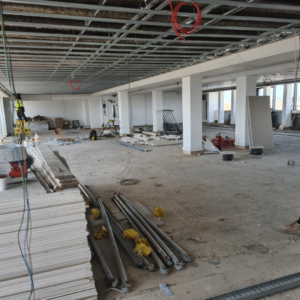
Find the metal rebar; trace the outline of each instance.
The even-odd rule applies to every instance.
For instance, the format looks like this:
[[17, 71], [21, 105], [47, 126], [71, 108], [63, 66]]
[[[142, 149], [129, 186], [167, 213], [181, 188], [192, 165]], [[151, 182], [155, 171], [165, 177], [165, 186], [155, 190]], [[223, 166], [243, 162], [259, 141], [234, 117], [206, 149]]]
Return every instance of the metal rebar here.
[[98, 198], [98, 202], [100, 206], [100, 210], [105, 223], [106, 223], [107, 228], [112, 248], [119, 271], [121, 279], [121, 284], [122, 282], [121, 289], [123, 293], [128, 293], [131, 286], [127, 279], [127, 278], [122, 261], [119, 252], [114, 236], [114, 234], [109, 220], [107, 215], [106, 210], [101, 199], [102, 198]]
[[97, 256], [105, 274], [107, 278], [110, 282], [110, 285], [115, 288], [118, 284], [118, 279], [113, 276], [109, 267], [107, 264], [105, 259], [100, 249], [91, 234], [89, 234], [88, 237]]
[[[131, 217], [122, 206], [114, 197], [113, 199], [115, 203], [127, 219], [133, 228], [142, 238], [144, 237], [139, 229], [136, 225]], [[161, 275], [167, 275], [168, 273], [168, 271], [165, 266], [156, 253], [153, 249], [150, 255], [150, 257], [151, 255], [159, 267]], [[144, 260], [148, 270], [151, 271], [154, 269], [154, 266], [147, 261], [145, 257], [143, 257]]]
[[80, 184], [78, 186], [79, 188], [86, 197], [92, 200], [93, 204], [96, 208], [100, 208], [100, 206], [96, 199], [94, 197], [91, 193], [84, 185]]
[[[123, 229], [122, 228], [109, 211], [110, 210], [106, 210], [107, 213], [109, 217], [113, 224], [115, 224], [116, 227], [121, 234], [123, 233]], [[145, 265], [147, 270], [152, 271], [154, 270], [154, 265], [148, 262], [148, 260], [144, 257], [140, 258], [143, 260], [144, 264]], [[133, 251], [135, 247], [134, 246], [132, 243], [128, 242], [128, 244], [132, 247]]]
[[[157, 235], [153, 231], [149, 226], [147, 227], [151, 230], [149, 231], [148, 230], [136, 216], [123, 202], [117, 195], [114, 195], [115, 199], [121, 204], [141, 230], [148, 239], [152, 245], [164, 260], [168, 266], [172, 266], [172, 262], [166, 251], [161, 246], [161, 245], [152, 235], [152, 232], [155, 234], [153, 235]], [[160, 268], [163, 266], [159, 266]], [[151, 231], [152, 231], [151, 234], [150, 231]]]
[[[192, 258], [181, 248], [171, 239], [161, 230], [148, 218], [139, 210], [132, 204], [131, 204], [146, 221], [153, 229], [154, 230], [174, 248], [182, 257], [183, 261], [187, 263], [190, 262], [191, 262]], [[123, 198], [121, 199], [125, 199], [128, 201], [123, 195], [121, 195], [119, 196]]]
[[133, 213], [147, 229], [160, 245], [164, 250], [171, 258], [175, 266], [176, 271], [177, 270], [181, 270], [183, 266], [183, 262], [180, 262], [176, 256], [173, 253], [161, 239], [156, 233], [145, 220], [139, 213], [123, 195], [121, 195], [121, 198], [126, 204]]

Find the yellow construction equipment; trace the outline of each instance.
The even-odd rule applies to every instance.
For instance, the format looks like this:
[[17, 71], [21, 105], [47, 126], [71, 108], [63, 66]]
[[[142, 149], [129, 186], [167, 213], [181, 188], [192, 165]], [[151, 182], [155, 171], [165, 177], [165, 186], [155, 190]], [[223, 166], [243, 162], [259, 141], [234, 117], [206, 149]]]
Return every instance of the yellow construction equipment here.
[[14, 128], [14, 134], [16, 137], [20, 137], [21, 133], [25, 133], [23, 134], [26, 135], [31, 136], [31, 132], [28, 126], [28, 125], [25, 120], [17, 120], [17, 122]]

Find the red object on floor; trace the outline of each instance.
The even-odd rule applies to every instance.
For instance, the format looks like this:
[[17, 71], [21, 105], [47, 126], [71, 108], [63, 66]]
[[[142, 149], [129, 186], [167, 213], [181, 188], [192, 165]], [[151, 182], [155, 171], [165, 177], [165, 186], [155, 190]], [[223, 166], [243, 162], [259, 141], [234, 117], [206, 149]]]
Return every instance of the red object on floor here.
[[215, 147], [217, 147], [219, 150], [226, 149], [234, 148], [235, 146], [235, 139], [232, 139], [228, 137], [224, 138], [222, 137], [220, 133], [217, 136], [216, 134], [216, 138], [211, 140], [211, 141]]
[[[22, 173], [18, 162], [11, 162], [11, 170], [9, 174], [10, 177], [13, 178], [17, 178], [22, 177]], [[28, 174], [27, 166], [27, 163], [24, 161], [25, 162], [21, 162], [22, 168], [23, 173], [26, 178]]]

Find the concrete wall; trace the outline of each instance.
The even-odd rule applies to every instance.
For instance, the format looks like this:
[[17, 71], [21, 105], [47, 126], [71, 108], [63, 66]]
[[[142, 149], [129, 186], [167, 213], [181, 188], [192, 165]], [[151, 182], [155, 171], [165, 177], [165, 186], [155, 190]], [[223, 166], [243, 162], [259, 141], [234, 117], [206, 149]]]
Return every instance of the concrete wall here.
[[75, 120], [79, 120], [81, 125], [88, 126], [90, 121], [89, 110], [89, 104], [88, 100], [48, 100], [44, 100], [24, 101], [25, 113], [27, 117], [32, 117], [39, 115], [43, 116], [52, 120], [55, 125], [55, 118], [61, 118], [72, 121]]

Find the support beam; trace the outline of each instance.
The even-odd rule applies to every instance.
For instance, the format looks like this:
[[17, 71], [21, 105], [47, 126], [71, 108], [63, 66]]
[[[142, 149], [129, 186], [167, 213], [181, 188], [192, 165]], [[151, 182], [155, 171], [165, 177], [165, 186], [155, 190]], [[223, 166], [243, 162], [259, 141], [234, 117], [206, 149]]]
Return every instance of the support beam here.
[[183, 153], [189, 155], [195, 155], [203, 153], [202, 140], [202, 77], [196, 75], [194, 76], [188, 76], [182, 78], [182, 94], [183, 116]]
[[231, 125], [235, 125], [236, 121], [236, 90], [232, 90], [231, 93], [231, 122], [230, 120]]
[[124, 136], [128, 134], [130, 134], [130, 112], [129, 101], [128, 92], [126, 91], [120, 91], [122, 92], [118, 92], [119, 110], [119, 114], [120, 132], [120, 136]]
[[89, 99], [85, 99], [82, 103], [84, 115], [85, 126], [91, 126], [90, 123], [90, 112], [89, 103]]
[[248, 76], [238, 77], [236, 82], [237, 86], [236, 91], [236, 121], [235, 140], [235, 144], [237, 148], [244, 149], [250, 145], [249, 136], [249, 120], [248, 122], [249, 117], [248, 115], [249, 113], [247, 100], [247, 96], [256, 96], [256, 76], [252, 75], [253, 76]]
[[90, 119], [90, 123], [91, 129], [100, 128], [102, 127], [102, 122], [103, 124], [102, 117], [102, 101], [99, 100], [101, 99], [89, 99], [89, 107]]
[[282, 121], [281, 125], [285, 127], [286, 128], [291, 127], [291, 112], [293, 108], [293, 104], [294, 88], [294, 84], [285, 84], [284, 87], [283, 98], [282, 117]]
[[156, 132], [163, 131], [163, 93], [164, 92], [155, 90], [155, 91], [152, 92], [152, 104], [153, 122], [153, 132]]
[[224, 123], [224, 98], [225, 94], [223, 93], [225, 93], [223, 90], [222, 92], [218, 92], [218, 123], [219, 125], [223, 125]]

